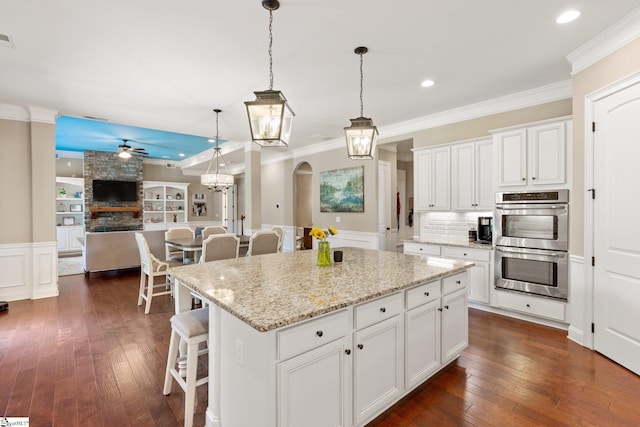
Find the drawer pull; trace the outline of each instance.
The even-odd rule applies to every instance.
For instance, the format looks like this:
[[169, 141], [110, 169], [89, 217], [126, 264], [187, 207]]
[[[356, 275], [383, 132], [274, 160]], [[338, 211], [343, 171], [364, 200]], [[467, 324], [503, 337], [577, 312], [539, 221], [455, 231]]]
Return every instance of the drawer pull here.
[[318, 337], [322, 337], [323, 335], [323, 331], [320, 330], [316, 332], [316, 334]]
[[351, 350], [349, 349], [345, 349], [345, 353], [348, 355], [352, 354], [351, 353]]
[[530, 304], [526, 304], [526, 307], [529, 308], [530, 308]]
[[363, 344], [359, 344], [356, 346], [360, 349], [363, 349]]
[[422, 249], [424, 248], [419, 248], [420, 251], [424, 250]]
[[467, 256], [467, 253], [463, 253], [463, 256]]
[[448, 307], [450, 306], [446, 305], [443, 307], [448, 310], [450, 308]]
[[461, 284], [461, 282], [462, 281], [458, 280], [457, 279], [456, 284]]
[[431, 294], [428, 292], [424, 292], [425, 297], [426, 296], [429, 296]]
[[383, 313], [387, 312], [386, 311], [386, 309], [387, 308], [384, 307], [380, 308], [380, 311]]
[[438, 311], [442, 312], [443, 310], [443, 309], [439, 307], [438, 310]]

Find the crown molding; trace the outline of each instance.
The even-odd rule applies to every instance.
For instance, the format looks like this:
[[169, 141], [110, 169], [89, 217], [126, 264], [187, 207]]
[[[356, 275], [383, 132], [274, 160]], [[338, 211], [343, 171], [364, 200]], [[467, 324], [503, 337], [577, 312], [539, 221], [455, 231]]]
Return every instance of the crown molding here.
[[6, 104], [0, 104], [0, 119], [30, 122], [40, 122], [44, 123], [55, 124], [59, 114], [56, 110], [29, 106], [25, 107]]
[[577, 74], [640, 36], [640, 8], [637, 8], [624, 18], [566, 56], [572, 67], [572, 75]]

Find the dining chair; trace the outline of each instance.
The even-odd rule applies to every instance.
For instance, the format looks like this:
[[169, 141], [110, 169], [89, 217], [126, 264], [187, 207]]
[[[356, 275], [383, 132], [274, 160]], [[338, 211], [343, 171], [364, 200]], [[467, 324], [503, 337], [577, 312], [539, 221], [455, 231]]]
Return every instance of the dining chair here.
[[202, 250], [202, 255], [200, 259], [200, 263], [233, 258], [238, 258], [240, 239], [236, 236], [232, 234], [213, 234], [203, 241]]
[[219, 234], [226, 234], [227, 232], [226, 228], [222, 226], [206, 226], [202, 231], [202, 236], [203, 240], [210, 236], [210, 235]]
[[[194, 238], [194, 232], [191, 228], [185, 227], [178, 227], [169, 229], [165, 233], [165, 240], [184, 238]], [[172, 260], [184, 261], [186, 251], [181, 250], [171, 246], [165, 243], [166, 257], [165, 257], [167, 261]]]
[[271, 231], [276, 232], [274, 233], [278, 234], [279, 239], [278, 248], [277, 252], [283, 252], [283, 246], [285, 234], [285, 231], [283, 227], [272, 227]]
[[278, 252], [279, 239], [278, 234], [272, 231], [256, 231], [251, 237], [249, 241], [249, 247], [247, 252], [247, 256], [251, 256], [274, 253]]
[[[167, 272], [170, 265], [181, 265], [178, 261], [166, 262], [160, 260], [151, 253], [147, 241], [142, 233], [136, 231], [135, 237], [139, 252], [141, 265], [140, 266], [141, 271], [139, 295], [138, 300], [138, 306], [142, 305], [142, 301], [146, 300], [145, 310], [145, 314], [149, 313], [153, 296], [168, 295], [172, 293], [170, 281]], [[165, 282], [156, 284], [155, 277], [163, 277]], [[164, 288], [164, 291], [156, 292], [155, 288]]]

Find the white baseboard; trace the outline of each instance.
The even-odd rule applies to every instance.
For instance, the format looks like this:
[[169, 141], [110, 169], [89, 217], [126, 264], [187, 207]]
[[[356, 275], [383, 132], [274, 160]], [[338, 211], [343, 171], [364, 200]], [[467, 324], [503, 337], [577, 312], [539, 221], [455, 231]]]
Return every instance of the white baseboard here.
[[588, 346], [586, 334], [590, 329], [587, 326], [588, 323], [586, 313], [586, 294], [585, 273], [584, 256], [569, 255], [569, 299], [570, 303], [569, 308], [570, 312], [569, 314], [570, 324], [568, 337], [573, 341], [583, 346]]
[[58, 295], [57, 266], [57, 242], [37, 242], [35, 243], [9, 244], [0, 245], [0, 270], [2, 274], [0, 278], [0, 301], [10, 301], [51, 297]]

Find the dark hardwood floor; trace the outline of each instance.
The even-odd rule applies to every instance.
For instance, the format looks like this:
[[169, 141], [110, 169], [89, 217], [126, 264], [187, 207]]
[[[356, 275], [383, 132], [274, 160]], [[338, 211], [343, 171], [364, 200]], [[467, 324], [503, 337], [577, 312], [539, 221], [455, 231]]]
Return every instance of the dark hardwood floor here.
[[[136, 306], [139, 273], [132, 271], [115, 274], [95, 274], [87, 281], [83, 275], [60, 277], [60, 296], [56, 298], [11, 302], [9, 312], [0, 313], [0, 416], [29, 416], [31, 426], [176, 426], [183, 425], [184, 394], [176, 384], [170, 396], [162, 396], [162, 385], [170, 334], [169, 318], [174, 310], [169, 296], [155, 297], [149, 316]], [[567, 340], [566, 332], [470, 309], [470, 345], [456, 361], [371, 423], [370, 426], [532, 426], [640, 426], [640, 378], [602, 356]], [[206, 386], [198, 389], [195, 425], [203, 425], [206, 406]], [[206, 358], [202, 359], [200, 369], [206, 371]]]

